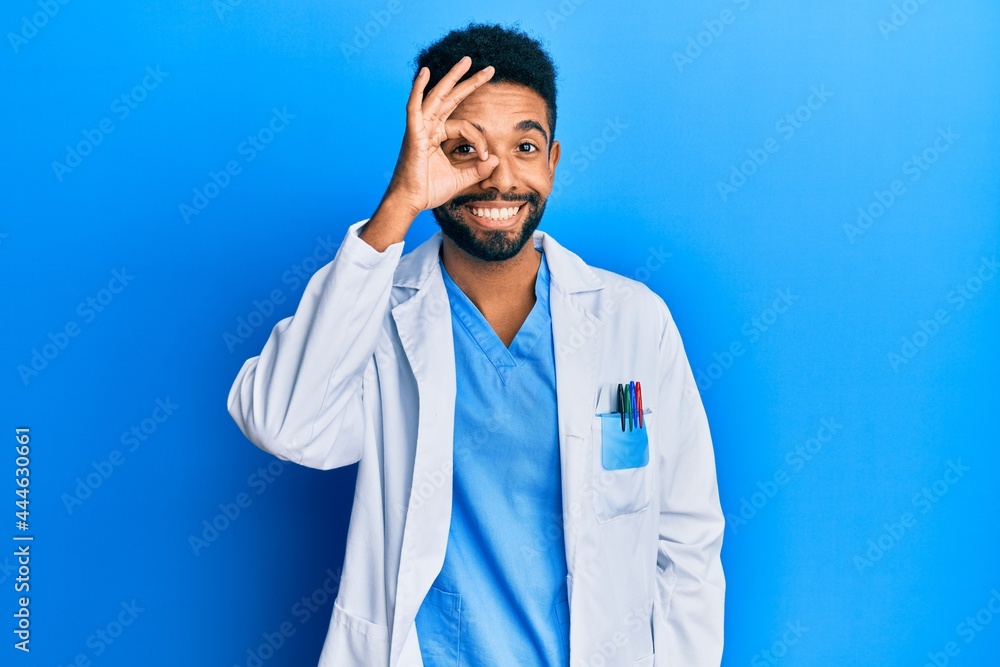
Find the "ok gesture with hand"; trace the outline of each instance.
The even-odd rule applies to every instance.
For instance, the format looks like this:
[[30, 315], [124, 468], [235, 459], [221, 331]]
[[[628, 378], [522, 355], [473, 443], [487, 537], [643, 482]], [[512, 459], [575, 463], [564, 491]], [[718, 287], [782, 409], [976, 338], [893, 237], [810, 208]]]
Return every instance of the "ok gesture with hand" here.
[[[456, 86], [456, 82], [471, 68], [471, 58], [464, 56], [423, 99], [423, 92], [431, 73], [427, 68], [422, 68], [415, 80], [408, 99], [406, 129], [400, 154], [389, 188], [417, 212], [440, 206], [471, 185], [488, 177], [499, 162], [499, 158], [488, 154], [485, 136], [468, 120], [449, 120], [450, 115], [464, 99], [493, 76], [495, 69], [488, 66]], [[441, 146], [446, 139], [465, 138], [473, 146], [480, 157], [472, 166], [454, 166]]]
[[[476, 89], [491, 79], [495, 70], [490, 65], [456, 86], [456, 83], [471, 67], [471, 58], [464, 56], [424, 98], [423, 93], [431, 74], [427, 68], [422, 68], [414, 81], [406, 107], [406, 128], [398, 159], [388, 187], [376, 211], [359, 232], [360, 237], [380, 252], [392, 244], [402, 241], [413, 221], [421, 211], [438, 207], [471, 185], [488, 177], [500, 162], [499, 158], [488, 154], [485, 137], [470, 121], [448, 119], [456, 107]], [[442, 142], [463, 137], [475, 148], [480, 159], [469, 165], [470, 160], [462, 160], [462, 166], [454, 166], [442, 147]]]

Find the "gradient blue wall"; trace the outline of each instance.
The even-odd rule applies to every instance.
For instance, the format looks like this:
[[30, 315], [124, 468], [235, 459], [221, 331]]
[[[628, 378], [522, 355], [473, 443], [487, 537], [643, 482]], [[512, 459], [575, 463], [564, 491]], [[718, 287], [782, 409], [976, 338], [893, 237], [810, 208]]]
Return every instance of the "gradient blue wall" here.
[[[728, 579], [726, 665], [994, 665], [1000, 655], [997, 489], [998, 175], [1000, 96], [1000, 7], [985, 0], [832, 3], [743, 0], [621, 4], [577, 0], [495, 3], [183, 1], [98, 3], [14, 0], [0, 8], [3, 136], [0, 247], [4, 371], [0, 598], [3, 664], [218, 665], [309, 665], [319, 653], [340, 574], [355, 468], [324, 472], [279, 464], [244, 439], [225, 411], [226, 392], [244, 359], [258, 353], [274, 323], [293, 312], [306, 277], [331, 255], [349, 224], [372, 214], [398, 152], [413, 56], [419, 48], [468, 19], [514, 21], [544, 40], [559, 65], [559, 182], [541, 227], [590, 262], [643, 280], [670, 303], [698, 376], [715, 438], [723, 506], [730, 519], [723, 556]], [[31, 428], [31, 655], [14, 650], [15, 427]], [[425, 213], [406, 237], [409, 250], [438, 228]], [[259, 648], [283, 628], [288, 636], [273, 654]]]

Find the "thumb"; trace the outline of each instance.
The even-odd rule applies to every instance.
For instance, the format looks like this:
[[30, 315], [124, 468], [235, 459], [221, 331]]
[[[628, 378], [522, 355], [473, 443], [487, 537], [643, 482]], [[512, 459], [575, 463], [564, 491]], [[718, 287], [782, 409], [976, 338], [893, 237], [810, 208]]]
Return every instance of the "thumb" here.
[[463, 168], [458, 171], [459, 190], [462, 190], [472, 185], [481, 181], [489, 176], [499, 163], [499, 158], [494, 155], [490, 155], [486, 160], [477, 160], [473, 166]]

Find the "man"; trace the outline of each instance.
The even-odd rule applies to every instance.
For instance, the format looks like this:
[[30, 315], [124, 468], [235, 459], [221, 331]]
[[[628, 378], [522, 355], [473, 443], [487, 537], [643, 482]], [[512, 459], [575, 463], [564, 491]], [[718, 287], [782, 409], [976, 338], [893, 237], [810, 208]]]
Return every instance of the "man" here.
[[[422, 51], [408, 102], [405, 134], [393, 177], [374, 215], [349, 227], [336, 257], [312, 277], [293, 316], [277, 323], [261, 353], [244, 364], [229, 393], [229, 411], [250, 441], [281, 458], [321, 470], [360, 463], [342, 579], [319, 665], [662, 665], [689, 667], [720, 664], [725, 586], [719, 554], [724, 530], [708, 423], [675, 325], [663, 300], [639, 282], [586, 264], [547, 234], [537, 231], [558, 166], [554, 66], [539, 44], [518, 30], [471, 23]], [[418, 212], [431, 209], [442, 230], [404, 257], [403, 238]]]

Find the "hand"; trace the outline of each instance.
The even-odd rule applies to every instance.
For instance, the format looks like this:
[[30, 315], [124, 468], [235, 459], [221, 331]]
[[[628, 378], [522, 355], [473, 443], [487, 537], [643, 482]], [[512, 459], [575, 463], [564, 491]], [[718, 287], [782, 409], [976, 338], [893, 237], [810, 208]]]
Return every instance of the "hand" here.
[[[488, 154], [485, 136], [467, 120], [448, 120], [456, 107], [469, 95], [493, 76], [495, 69], [490, 65], [456, 86], [455, 84], [471, 67], [471, 58], [464, 56], [423, 99], [423, 91], [430, 76], [428, 68], [422, 68], [413, 84], [407, 104], [407, 123], [400, 154], [388, 189], [397, 201], [405, 202], [415, 213], [440, 206], [471, 185], [488, 177], [499, 163], [499, 158]], [[464, 137], [476, 150], [481, 158], [471, 166], [455, 167], [440, 145], [447, 140]]]

